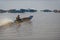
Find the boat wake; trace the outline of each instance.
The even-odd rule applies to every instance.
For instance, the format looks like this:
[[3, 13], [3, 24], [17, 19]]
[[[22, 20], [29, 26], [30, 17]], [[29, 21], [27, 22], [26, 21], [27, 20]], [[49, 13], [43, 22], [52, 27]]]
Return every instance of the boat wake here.
[[0, 20], [0, 26], [4, 26], [11, 25], [13, 22], [13, 20], [9, 19], [2, 19], [4, 20]]

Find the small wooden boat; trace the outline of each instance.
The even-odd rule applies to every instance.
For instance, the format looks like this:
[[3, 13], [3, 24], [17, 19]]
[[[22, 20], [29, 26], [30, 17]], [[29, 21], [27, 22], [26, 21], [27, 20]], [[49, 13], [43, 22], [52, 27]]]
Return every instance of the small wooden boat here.
[[30, 17], [26, 17], [19, 20], [16, 20], [13, 22], [18, 23], [29, 21], [34, 17], [32, 16], [28, 16]]

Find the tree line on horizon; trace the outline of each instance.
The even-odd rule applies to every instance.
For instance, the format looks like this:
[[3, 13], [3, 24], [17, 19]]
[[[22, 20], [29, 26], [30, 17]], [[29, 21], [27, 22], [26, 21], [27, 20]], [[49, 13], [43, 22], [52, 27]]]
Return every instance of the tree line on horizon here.
[[31, 12], [37, 12], [37, 10], [33, 9], [18, 9], [20, 10], [12, 9], [6, 10], [0, 9], [0, 13], [7, 13], [5, 12], [12, 13], [20, 13]]
[[[31, 9], [18, 9], [20, 10], [12, 9], [6, 10], [0, 9], [0, 13], [4, 13], [8, 12], [9, 13], [20, 13], [31, 12], [37, 12], [39, 10]], [[45, 12], [49, 12], [60, 13], [60, 10], [55, 9], [55, 10], [43, 9], [45, 10], [41, 10], [39, 11]]]

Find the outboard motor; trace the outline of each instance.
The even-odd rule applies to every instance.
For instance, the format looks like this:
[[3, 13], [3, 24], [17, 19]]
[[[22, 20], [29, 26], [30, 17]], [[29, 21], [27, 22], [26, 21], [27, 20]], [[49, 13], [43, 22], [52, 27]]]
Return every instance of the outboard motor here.
[[32, 16], [28, 17], [31, 19], [34, 17]]

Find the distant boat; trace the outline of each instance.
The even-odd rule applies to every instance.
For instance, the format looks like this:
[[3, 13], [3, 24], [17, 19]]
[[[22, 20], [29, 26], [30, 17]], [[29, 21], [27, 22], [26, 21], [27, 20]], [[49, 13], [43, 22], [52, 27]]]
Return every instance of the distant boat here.
[[29, 21], [33, 18], [33, 16], [29, 16], [29, 17], [22, 18], [21, 20], [16, 20], [13, 22], [18, 23]]

